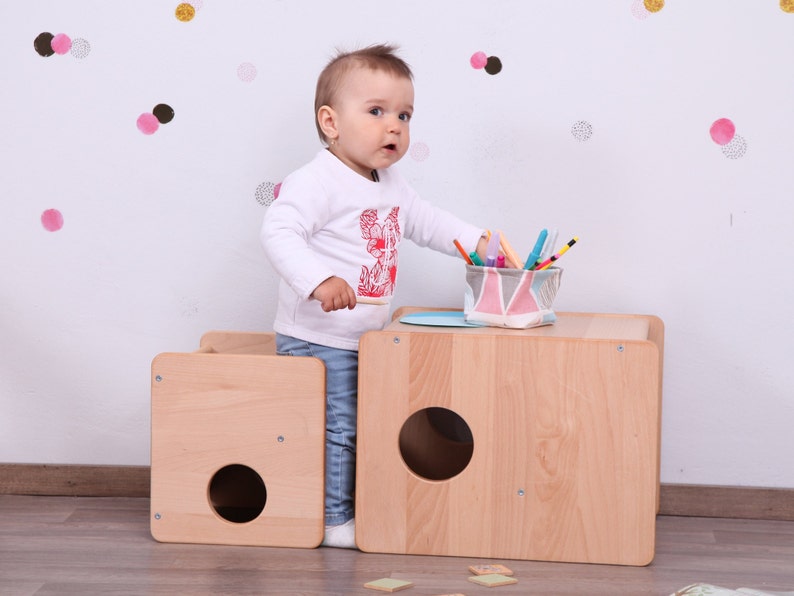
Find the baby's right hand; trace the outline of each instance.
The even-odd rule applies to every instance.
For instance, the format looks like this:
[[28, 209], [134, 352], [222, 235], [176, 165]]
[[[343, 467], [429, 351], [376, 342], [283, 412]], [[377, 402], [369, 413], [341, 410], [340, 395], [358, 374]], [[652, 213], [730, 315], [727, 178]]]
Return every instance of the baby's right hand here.
[[356, 306], [356, 299], [355, 292], [344, 279], [334, 276], [324, 281], [316, 287], [311, 296], [320, 301], [323, 311], [328, 312], [345, 308], [352, 309]]

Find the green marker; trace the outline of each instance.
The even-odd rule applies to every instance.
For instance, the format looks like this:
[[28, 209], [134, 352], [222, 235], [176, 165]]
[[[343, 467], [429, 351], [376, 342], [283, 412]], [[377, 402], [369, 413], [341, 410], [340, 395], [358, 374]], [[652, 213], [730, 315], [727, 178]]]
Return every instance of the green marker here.
[[475, 250], [469, 254], [469, 255], [474, 265], [479, 266], [484, 266], [484, 264]]

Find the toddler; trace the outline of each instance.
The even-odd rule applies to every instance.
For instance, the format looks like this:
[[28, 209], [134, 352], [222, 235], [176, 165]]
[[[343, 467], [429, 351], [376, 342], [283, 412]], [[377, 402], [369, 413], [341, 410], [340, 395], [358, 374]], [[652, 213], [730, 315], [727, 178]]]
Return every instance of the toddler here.
[[469, 224], [421, 199], [393, 166], [405, 155], [410, 143], [409, 127], [414, 110], [413, 74], [408, 66], [389, 45], [376, 45], [335, 56], [320, 74], [316, 87], [315, 108], [317, 130], [324, 145], [314, 159], [288, 176], [282, 184], [278, 199], [268, 208], [261, 231], [261, 242], [280, 279], [275, 327], [278, 354], [319, 357], [326, 366], [326, 419], [325, 546], [355, 548], [354, 504], [358, 359], [359, 338], [364, 332], [383, 328], [390, 318], [390, 302], [397, 280], [399, 247], [403, 238], [450, 255], [458, 254], [452, 240], [484, 257], [486, 246], [483, 229]]

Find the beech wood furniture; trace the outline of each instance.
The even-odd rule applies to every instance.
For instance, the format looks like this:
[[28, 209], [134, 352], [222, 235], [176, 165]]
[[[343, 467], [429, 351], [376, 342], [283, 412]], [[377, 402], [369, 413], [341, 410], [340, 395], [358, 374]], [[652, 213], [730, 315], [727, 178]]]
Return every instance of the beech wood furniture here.
[[400, 316], [423, 309], [405, 308], [395, 313], [394, 321], [383, 330], [366, 333], [360, 343], [356, 523], [357, 544], [363, 551], [374, 552], [616, 564], [643, 566], [653, 560], [656, 516], [658, 511], [663, 322], [655, 316], [576, 313], [559, 313], [556, 324], [527, 330], [420, 326], [400, 323]]
[[273, 333], [209, 332], [202, 337], [199, 351], [192, 353], [162, 353], [152, 361], [151, 401], [152, 427], [151, 464], [151, 533], [157, 541], [314, 548], [322, 542], [324, 527], [325, 374], [324, 364], [316, 358], [292, 358], [275, 355]]

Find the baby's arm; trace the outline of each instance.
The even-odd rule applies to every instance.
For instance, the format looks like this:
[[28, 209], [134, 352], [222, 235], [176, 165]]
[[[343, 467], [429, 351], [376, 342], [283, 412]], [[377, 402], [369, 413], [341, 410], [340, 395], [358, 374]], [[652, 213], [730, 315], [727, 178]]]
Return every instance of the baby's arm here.
[[315, 299], [320, 301], [323, 311], [328, 312], [345, 308], [352, 309], [356, 306], [356, 298], [355, 293], [349, 284], [343, 279], [339, 277], [333, 276], [320, 283], [310, 295]]
[[476, 247], [476, 251], [482, 262], [486, 262], [486, 257], [488, 242], [487, 236], [481, 236]]

